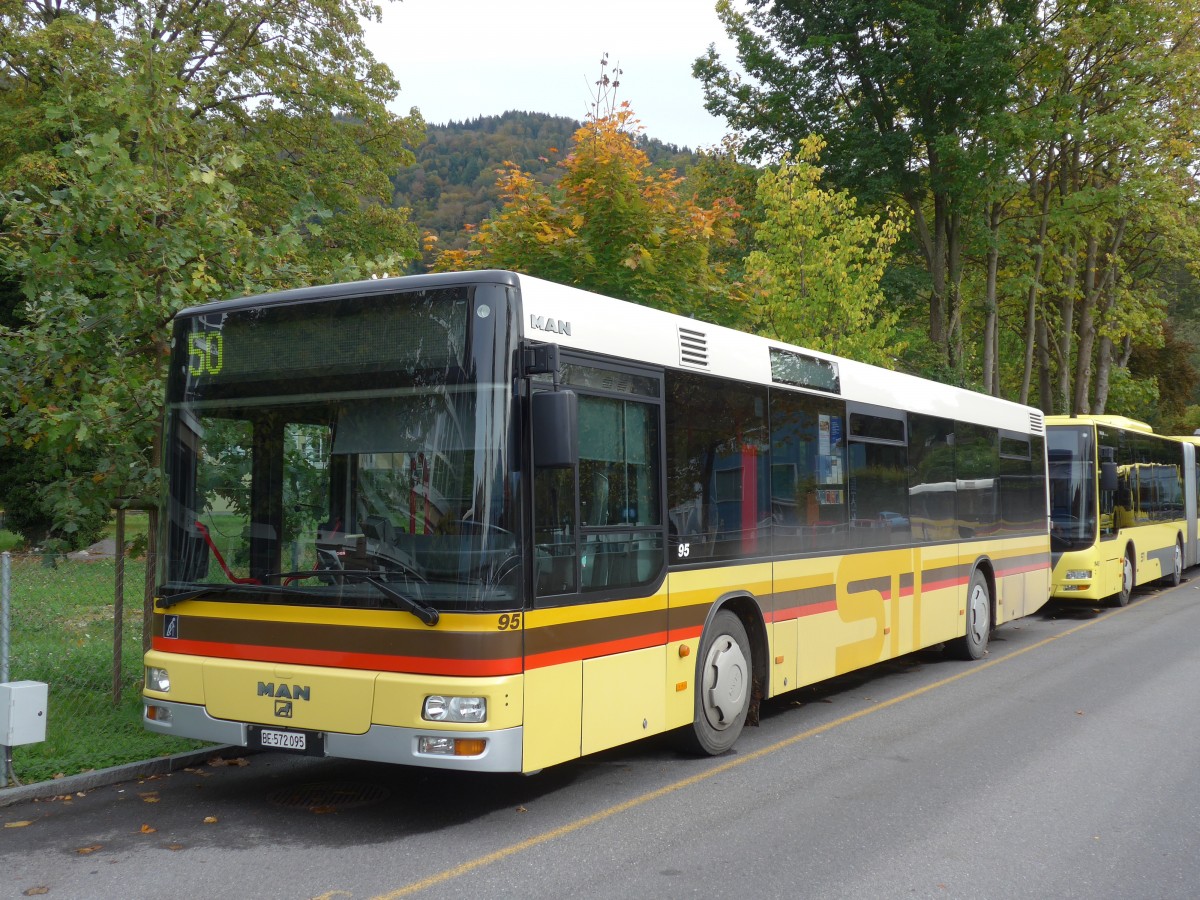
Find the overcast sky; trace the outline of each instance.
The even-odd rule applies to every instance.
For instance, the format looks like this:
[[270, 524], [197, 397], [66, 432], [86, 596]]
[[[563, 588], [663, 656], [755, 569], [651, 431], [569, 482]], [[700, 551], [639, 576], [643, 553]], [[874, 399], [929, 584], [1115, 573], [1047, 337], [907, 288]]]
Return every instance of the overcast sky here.
[[582, 120], [587, 112], [604, 51], [623, 71], [617, 99], [628, 100], [650, 137], [695, 149], [717, 144], [726, 131], [724, 123], [705, 112], [701, 87], [691, 74], [692, 62], [715, 42], [724, 60], [733, 61], [732, 50], [714, 11], [715, 0], [602, 0], [590, 4], [579, 0], [405, 0], [383, 4], [383, 24], [367, 24], [367, 42], [377, 58], [389, 65], [401, 83], [397, 111], [417, 107], [428, 122], [435, 124], [516, 110], [562, 115]]

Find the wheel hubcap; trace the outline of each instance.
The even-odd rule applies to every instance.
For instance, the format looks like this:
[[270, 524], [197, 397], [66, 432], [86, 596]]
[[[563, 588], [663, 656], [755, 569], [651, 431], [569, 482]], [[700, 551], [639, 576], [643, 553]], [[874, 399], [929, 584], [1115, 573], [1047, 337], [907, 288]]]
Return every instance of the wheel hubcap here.
[[1123, 588], [1126, 593], [1130, 593], [1133, 588], [1133, 569], [1132, 564], [1128, 557], [1125, 557], [1123, 564]]
[[976, 643], [980, 643], [986, 638], [988, 627], [988, 593], [982, 585], [977, 584], [972, 591], [970, 605], [970, 611], [969, 632]]
[[705, 684], [703, 692], [705, 714], [710, 724], [718, 730], [723, 730], [735, 722], [747, 703], [749, 678], [747, 661], [738, 643], [728, 635], [721, 635], [714, 642], [708, 653], [705, 666]]

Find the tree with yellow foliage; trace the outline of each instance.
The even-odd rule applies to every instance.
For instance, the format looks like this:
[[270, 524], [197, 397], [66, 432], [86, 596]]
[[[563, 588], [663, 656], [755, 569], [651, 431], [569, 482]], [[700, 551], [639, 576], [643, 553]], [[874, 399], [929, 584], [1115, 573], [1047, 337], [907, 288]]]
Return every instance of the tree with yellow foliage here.
[[801, 142], [798, 154], [785, 156], [777, 168], [763, 172], [758, 181], [757, 198], [763, 219], [756, 228], [756, 249], [746, 258], [744, 279], [751, 327], [757, 332], [784, 341], [891, 368], [904, 346], [896, 336], [897, 313], [887, 308], [880, 282], [890, 260], [893, 247], [906, 228], [904, 219], [891, 212], [881, 224], [879, 215], [859, 216], [855, 198], [844, 191], [823, 190], [819, 185], [823, 170], [817, 163], [825, 142], [812, 135]]
[[641, 127], [626, 103], [613, 111], [592, 117], [574, 133], [572, 149], [559, 164], [563, 173], [556, 184], [548, 187], [510, 161], [498, 174], [503, 205], [499, 211], [479, 225], [467, 250], [445, 250], [435, 258], [435, 271], [477, 268], [510, 269], [666, 310], [723, 322], [732, 321], [734, 306], [723, 265], [715, 260], [713, 251], [734, 242], [733, 224], [739, 212], [732, 200], [718, 199], [706, 208], [683, 194], [682, 181], [673, 171], [655, 172], [637, 142]]

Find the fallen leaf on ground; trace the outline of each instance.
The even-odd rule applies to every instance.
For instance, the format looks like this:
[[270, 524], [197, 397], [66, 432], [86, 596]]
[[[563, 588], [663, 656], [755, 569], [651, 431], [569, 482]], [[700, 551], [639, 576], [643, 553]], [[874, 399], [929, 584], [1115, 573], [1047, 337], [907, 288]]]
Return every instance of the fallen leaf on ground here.
[[26, 896], [44, 895], [49, 892], [49, 888], [46, 886], [37, 886], [26, 889], [23, 893]]
[[143, 824], [140, 829], [140, 832], [144, 834], [149, 834], [156, 833], [157, 829], [147, 824]]
[[32, 820], [19, 820], [21, 821], [6, 822], [4, 826], [6, 828], [19, 828], [28, 826], [32, 824]]
[[103, 845], [99, 844], [95, 844], [76, 849], [75, 853], [82, 855], [89, 855], [101, 849]]
[[244, 758], [239, 757], [226, 759], [226, 758], [215, 757], [208, 760], [208, 765], [214, 767], [233, 766], [244, 767], [249, 765], [249, 761]]
[[215, 824], [218, 822], [218, 818], [214, 816], [208, 816], [203, 819], [203, 824]]
[[140, 798], [147, 803], [156, 803], [160, 801], [160, 798], [157, 791], [139, 793]]
[[166, 849], [173, 851], [178, 851], [183, 849], [184, 845], [176, 843], [166, 845]]

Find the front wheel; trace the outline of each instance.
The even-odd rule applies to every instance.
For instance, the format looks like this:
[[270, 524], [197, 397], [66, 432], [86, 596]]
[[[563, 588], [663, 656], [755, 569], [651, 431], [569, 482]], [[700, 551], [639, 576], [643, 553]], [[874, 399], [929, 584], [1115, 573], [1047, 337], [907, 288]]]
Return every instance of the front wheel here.
[[977, 569], [972, 576], [968, 593], [966, 612], [966, 634], [947, 646], [955, 657], [968, 660], [977, 660], [986, 655], [992, 627], [992, 612], [991, 597], [986, 578]]
[[1128, 548], [1122, 560], [1122, 583], [1120, 591], [1113, 598], [1117, 607], [1126, 607], [1131, 599], [1135, 583], [1135, 567], [1132, 554], [1132, 548]]
[[748, 636], [740, 619], [730, 610], [721, 610], [714, 616], [702, 639], [698, 656], [695, 686], [695, 712], [693, 725], [685, 739], [688, 750], [708, 755], [717, 755], [730, 749], [739, 737], [745, 723], [751, 700], [752, 656]]

